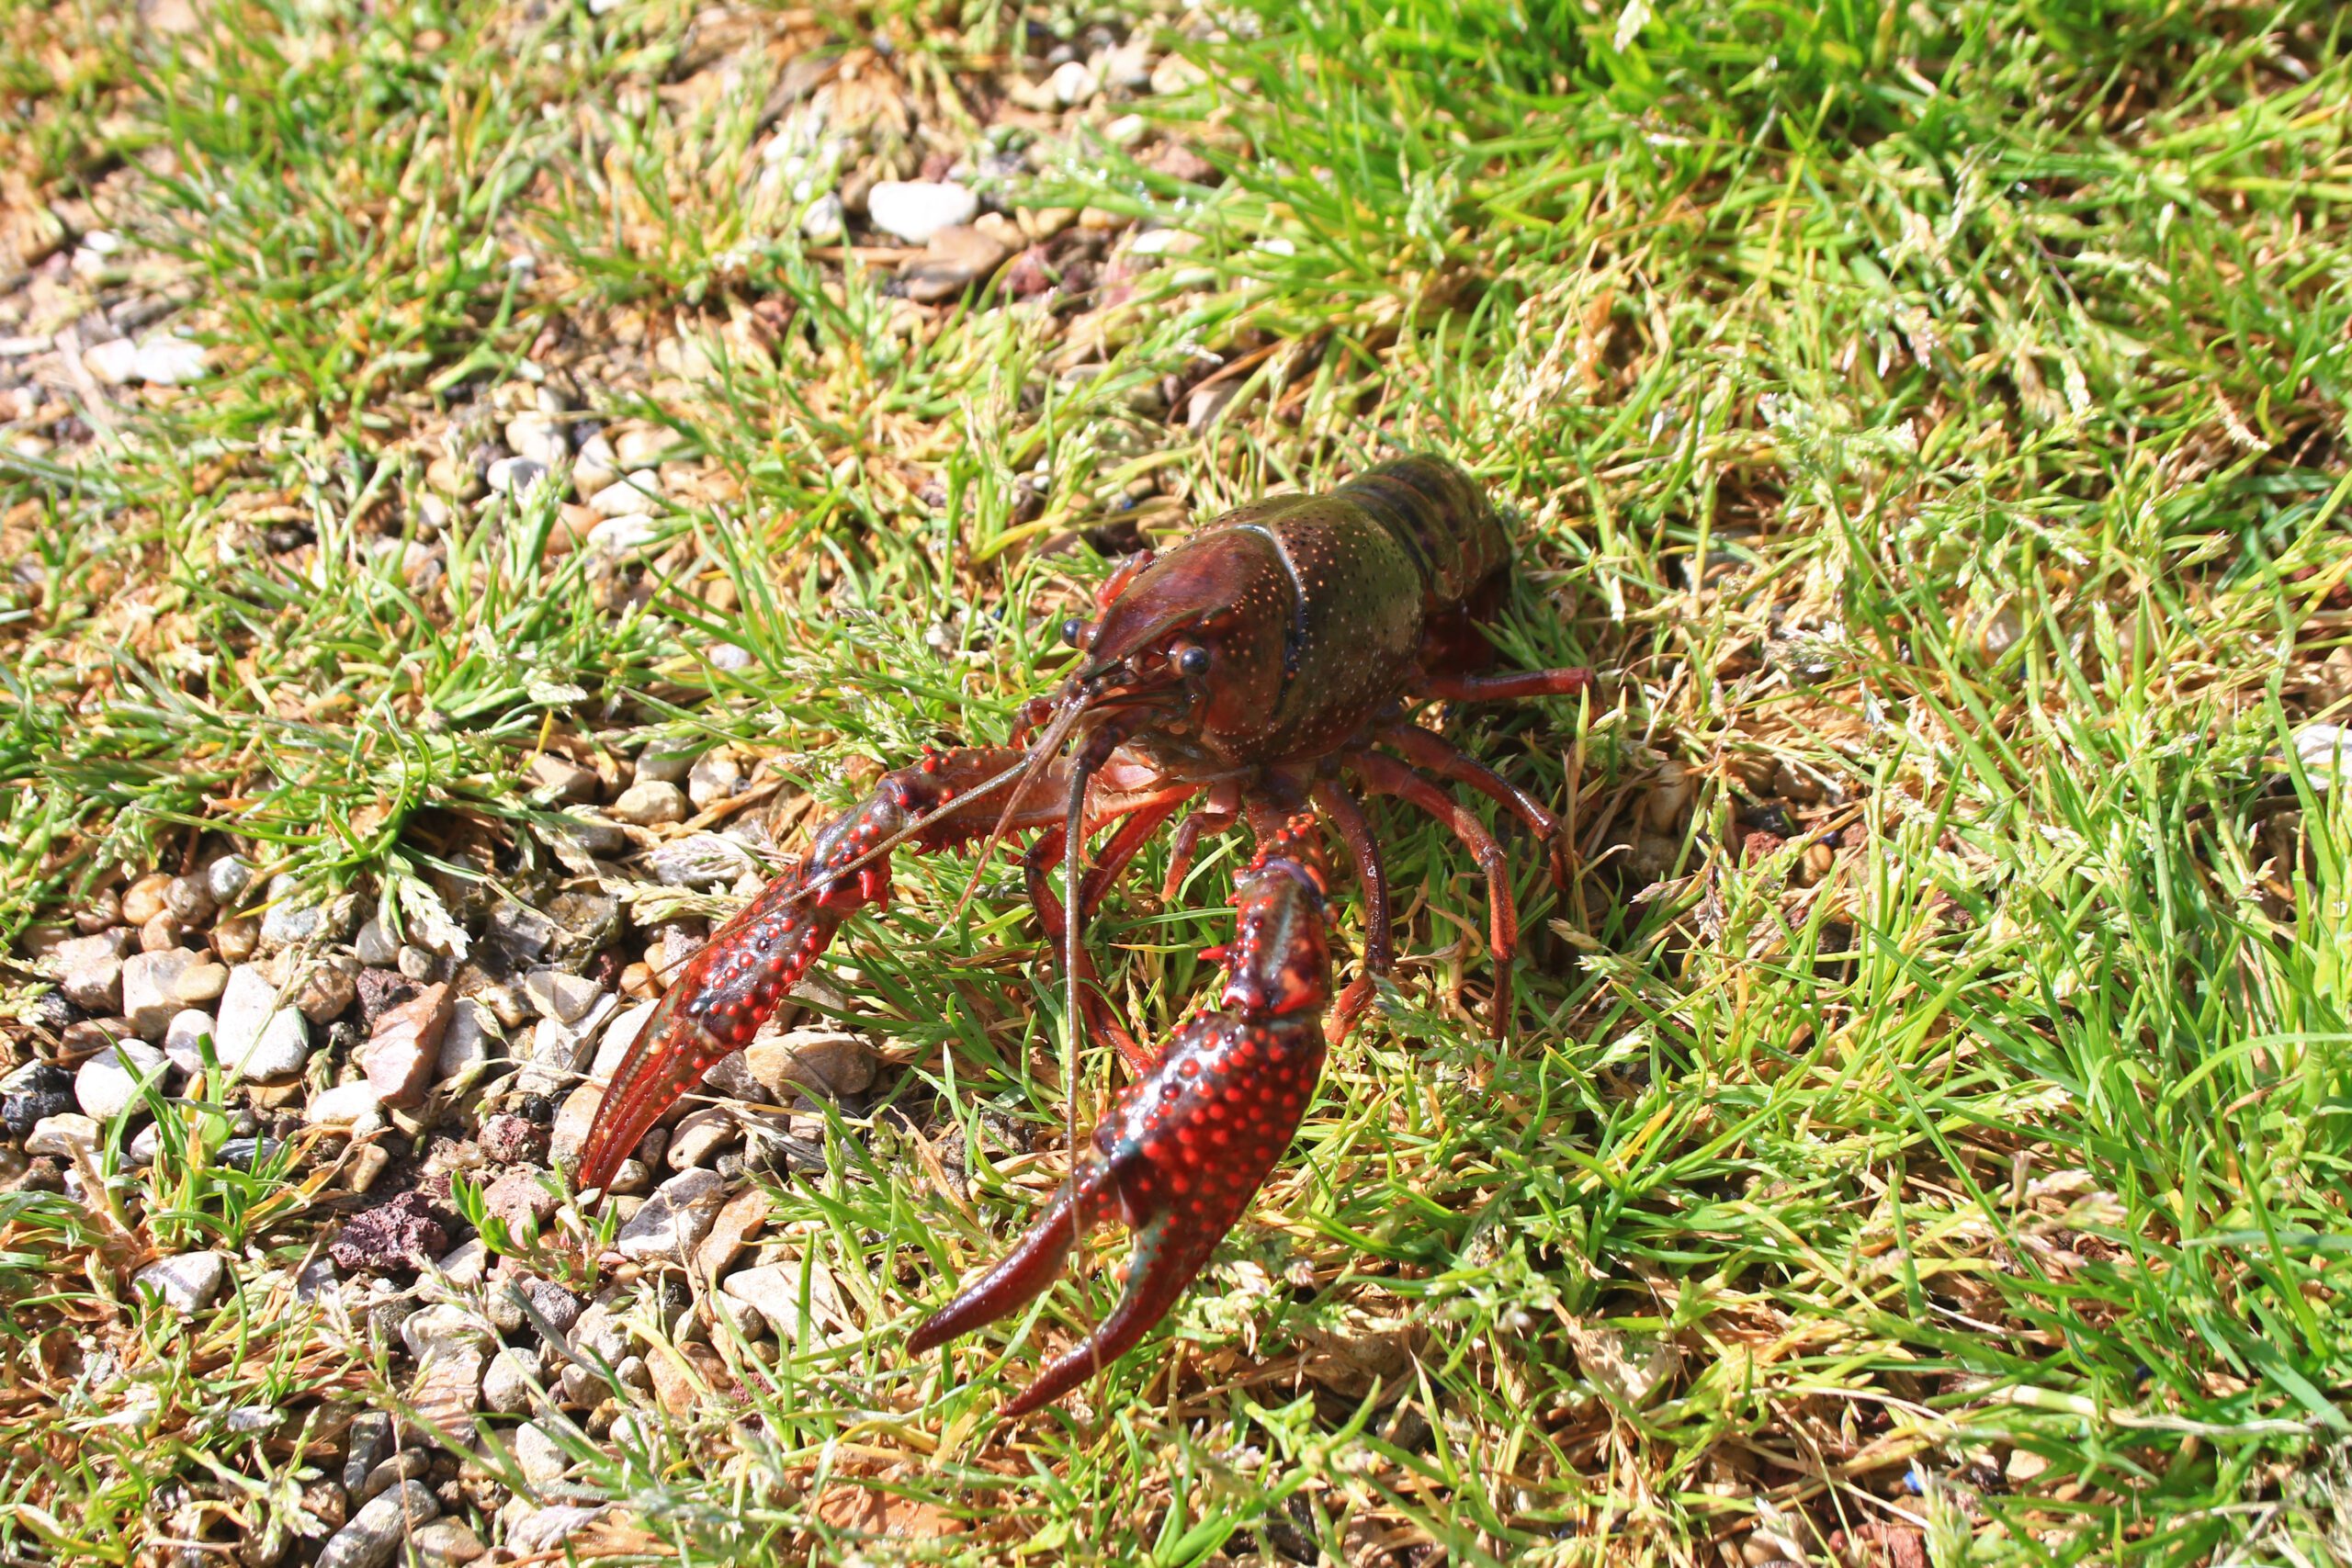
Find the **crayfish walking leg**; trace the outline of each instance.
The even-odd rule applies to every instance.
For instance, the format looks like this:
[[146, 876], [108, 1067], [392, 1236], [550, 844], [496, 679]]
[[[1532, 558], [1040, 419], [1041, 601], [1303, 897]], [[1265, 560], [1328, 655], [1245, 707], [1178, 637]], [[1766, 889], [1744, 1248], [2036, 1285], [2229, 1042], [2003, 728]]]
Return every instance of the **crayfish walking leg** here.
[[1116, 1213], [1136, 1231], [1123, 1299], [1090, 1336], [1041, 1370], [1035, 1382], [1004, 1408], [1010, 1417], [1043, 1407], [1131, 1348], [1163, 1317], [1244, 1211], [1290, 1143], [1316, 1089], [1326, 1052], [1321, 1016], [1329, 1000], [1330, 969], [1324, 904], [1330, 880], [1310, 816], [1300, 815], [1269, 837], [1238, 880], [1237, 936], [1224, 954], [1230, 970], [1218, 1011], [1200, 1016], [1179, 1032], [1155, 1065], [1121, 1092], [1080, 1159], [1071, 1179], [1016, 1248], [915, 1331], [910, 1348], [919, 1353], [1014, 1312], [1049, 1287], [1082, 1231]]

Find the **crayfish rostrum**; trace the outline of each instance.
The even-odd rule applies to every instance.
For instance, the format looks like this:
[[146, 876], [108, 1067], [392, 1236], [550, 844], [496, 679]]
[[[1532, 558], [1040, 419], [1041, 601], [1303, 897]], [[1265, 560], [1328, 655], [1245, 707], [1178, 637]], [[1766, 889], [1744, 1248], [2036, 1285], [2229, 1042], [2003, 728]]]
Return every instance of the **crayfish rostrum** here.
[[[1494, 656], [1479, 628], [1508, 588], [1510, 540], [1483, 491], [1449, 461], [1417, 456], [1375, 467], [1329, 494], [1272, 498], [1223, 515], [1166, 551], [1127, 560], [1099, 592], [1095, 619], [1064, 626], [1080, 657], [1058, 691], [1025, 705], [1011, 746], [928, 752], [817, 832], [805, 857], [727, 924], [677, 976], [611, 1082], [582, 1155], [580, 1183], [600, 1188], [649, 1129], [720, 1058], [746, 1044], [850, 915], [888, 897], [895, 847], [931, 851], [1028, 832], [1027, 888], [1045, 932], [1060, 951], [1075, 1017], [1132, 1072], [1062, 1190], [1018, 1247], [914, 1333], [917, 1352], [1010, 1314], [1048, 1287], [1084, 1226], [1115, 1212], [1136, 1232], [1123, 1300], [1083, 1341], [1046, 1366], [1006, 1414], [1040, 1408], [1135, 1346], [1181, 1296], [1287, 1147], [1314, 1093], [1326, 1048], [1353, 1029], [1392, 961], [1388, 886], [1359, 796], [1391, 795], [1442, 821], [1476, 859], [1487, 880], [1495, 1026], [1508, 1028], [1517, 920], [1503, 850], [1484, 821], [1439, 781], [1485, 794], [1556, 852], [1557, 821], [1541, 804], [1408, 716], [1415, 703], [1576, 694], [1589, 683], [1588, 670], [1488, 673]], [[1247, 820], [1259, 848], [1237, 881], [1238, 934], [1219, 954], [1229, 972], [1219, 1000], [1154, 1052], [1124, 1030], [1096, 984], [1079, 929], [1148, 838], [1185, 807], [1162, 897], [1172, 897], [1203, 836]], [[1361, 973], [1334, 998], [1326, 924], [1333, 880], [1324, 830], [1345, 844], [1363, 896], [1366, 932]], [[1083, 850], [1110, 829], [1089, 870]]]

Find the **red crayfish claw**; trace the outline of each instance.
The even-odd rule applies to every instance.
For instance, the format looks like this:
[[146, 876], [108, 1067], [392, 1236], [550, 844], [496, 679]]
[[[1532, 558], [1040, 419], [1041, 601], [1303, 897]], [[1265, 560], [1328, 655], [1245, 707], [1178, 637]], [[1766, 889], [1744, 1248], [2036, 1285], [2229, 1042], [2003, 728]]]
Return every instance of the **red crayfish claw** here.
[[1270, 839], [1239, 879], [1238, 920], [1220, 1011], [1201, 1015], [1180, 1031], [1150, 1070], [1122, 1091], [1091, 1140], [1074, 1174], [1017, 1247], [915, 1331], [910, 1348], [919, 1353], [1015, 1312], [1051, 1285], [1081, 1232], [1116, 1211], [1136, 1233], [1124, 1292], [1114, 1310], [1083, 1340], [1043, 1367], [1033, 1383], [1003, 1409], [1012, 1417], [1051, 1403], [1133, 1348], [1162, 1319], [1244, 1211], [1290, 1144], [1317, 1084], [1326, 1047], [1320, 1019], [1329, 998], [1330, 964], [1323, 904], [1329, 879], [1310, 817], [1300, 816]]

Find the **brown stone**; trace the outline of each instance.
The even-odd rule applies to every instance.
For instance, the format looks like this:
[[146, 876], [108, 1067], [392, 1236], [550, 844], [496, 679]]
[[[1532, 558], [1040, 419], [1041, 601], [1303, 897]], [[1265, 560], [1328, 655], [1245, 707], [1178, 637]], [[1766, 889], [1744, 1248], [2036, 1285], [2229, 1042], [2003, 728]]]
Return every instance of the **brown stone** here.
[[1003, 241], [972, 225], [958, 225], [939, 231], [930, 240], [923, 254], [902, 264], [899, 275], [909, 299], [920, 303], [937, 303], [960, 294], [968, 287], [991, 276], [1011, 252]]

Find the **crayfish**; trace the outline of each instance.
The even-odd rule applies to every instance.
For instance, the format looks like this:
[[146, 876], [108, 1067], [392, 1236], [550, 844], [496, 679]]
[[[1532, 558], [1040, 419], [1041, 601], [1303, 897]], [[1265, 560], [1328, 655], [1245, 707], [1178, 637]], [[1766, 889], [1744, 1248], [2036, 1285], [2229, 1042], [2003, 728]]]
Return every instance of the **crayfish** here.
[[[1084, 1228], [1116, 1211], [1136, 1233], [1122, 1301], [1085, 1339], [1046, 1365], [1005, 1414], [1037, 1410], [1136, 1346], [1190, 1284], [1287, 1148], [1316, 1089], [1326, 1049], [1355, 1027], [1393, 961], [1389, 885], [1359, 796], [1392, 796], [1439, 819], [1470, 850], [1487, 880], [1495, 1028], [1508, 1030], [1518, 925], [1504, 851], [1484, 821], [1436, 781], [1467, 786], [1517, 817], [1555, 856], [1559, 822], [1536, 800], [1408, 716], [1412, 704], [1576, 694], [1590, 682], [1586, 669], [1488, 673], [1494, 654], [1479, 628], [1509, 588], [1510, 540], [1485, 492], [1449, 461], [1417, 456], [1375, 467], [1329, 494], [1275, 497], [1225, 514], [1163, 553], [1131, 558], [1101, 588], [1095, 618], [1061, 628], [1080, 657], [1057, 692], [1023, 706], [1011, 745], [930, 751], [817, 832], [805, 857], [724, 926], [680, 974], [615, 1075], [582, 1152], [578, 1181], [601, 1188], [646, 1132], [720, 1058], [746, 1045], [850, 916], [889, 897], [893, 849], [938, 850], [1034, 831], [1024, 857], [1028, 896], [1061, 960], [1071, 1017], [1132, 1072], [1062, 1190], [1019, 1246], [915, 1331], [917, 1353], [1012, 1313], [1048, 1287]], [[1237, 882], [1237, 930], [1218, 1010], [1202, 1012], [1154, 1053], [1112, 1016], [1080, 935], [1082, 925], [1149, 838], [1188, 804], [1161, 896], [1171, 899], [1204, 836], [1247, 820], [1259, 847]], [[1326, 827], [1346, 846], [1362, 893], [1366, 931], [1361, 973], [1334, 998], [1327, 921], [1334, 878], [1321, 838]], [[1088, 870], [1084, 848], [1104, 828], [1112, 830]]]

